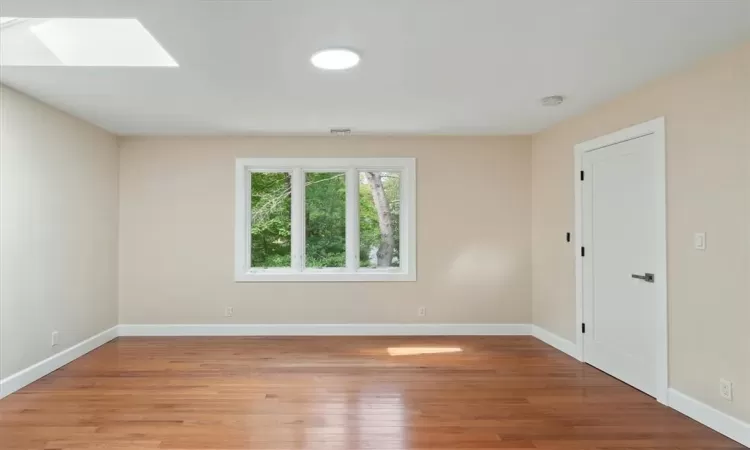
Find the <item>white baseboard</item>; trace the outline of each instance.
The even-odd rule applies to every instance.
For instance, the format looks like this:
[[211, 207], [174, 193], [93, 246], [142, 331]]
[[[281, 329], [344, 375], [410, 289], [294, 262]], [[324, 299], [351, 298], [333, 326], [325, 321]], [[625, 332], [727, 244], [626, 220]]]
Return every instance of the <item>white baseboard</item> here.
[[532, 330], [531, 334], [536, 338], [561, 351], [578, 360], [581, 360], [576, 343], [572, 342], [557, 335], [543, 328], [536, 325], [532, 325]]
[[0, 380], [0, 398], [5, 397], [67, 364], [104, 344], [118, 336], [118, 327], [114, 326], [50, 357], [16, 373]]
[[120, 336], [390, 336], [483, 335], [529, 335], [532, 327], [528, 324], [272, 324], [123, 324], [118, 327]]
[[716, 431], [736, 441], [745, 446], [750, 447], [750, 424], [744, 422], [684, 394], [670, 387], [669, 392], [669, 406], [674, 409]]

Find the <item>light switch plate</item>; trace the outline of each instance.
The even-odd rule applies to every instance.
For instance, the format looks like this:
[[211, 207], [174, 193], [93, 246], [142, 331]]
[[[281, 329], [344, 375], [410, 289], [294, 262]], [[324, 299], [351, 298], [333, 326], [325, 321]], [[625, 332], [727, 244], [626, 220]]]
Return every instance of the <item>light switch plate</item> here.
[[706, 233], [704, 232], [698, 232], [694, 234], [694, 246], [696, 250], [706, 250]]

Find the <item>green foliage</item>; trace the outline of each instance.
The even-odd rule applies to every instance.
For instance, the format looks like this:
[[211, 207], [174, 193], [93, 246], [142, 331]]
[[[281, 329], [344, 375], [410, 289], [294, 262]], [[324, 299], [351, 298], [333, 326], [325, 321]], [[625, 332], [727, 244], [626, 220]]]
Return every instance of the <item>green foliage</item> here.
[[[378, 213], [372, 195], [372, 188], [366, 181], [365, 175], [361, 173], [359, 186], [360, 214], [360, 267], [377, 268], [376, 261], [372, 257], [381, 242]], [[381, 173], [385, 195], [389, 203], [395, 240], [394, 261], [390, 266], [398, 268], [400, 259], [399, 251], [400, 247], [400, 175], [393, 173]]]
[[344, 267], [346, 263], [346, 185], [344, 173], [306, 173], [306, 180], [306, 267], [320, 268], [333, 267]]
[[[344, 173], [307, 173], [305, 194], [306, 254], [306, 267], [344, 267], [346, 263], [346, 182]], [[291, 177], [289, 173], [251, 173], [251, 206], [252, 212], [251, 235], [251, 266], [256, 268], [291, 267]], [[360, 267], [376, 267], [375, 261], [370, 258], [380, 245], [380, 234], [379, 221], [370, 186], [363, 175], [360, 179], [359, 199], [360, 205]], [[400, 181], [398, 174], [382, 173], [384, 190], [391, 210], [393, 229], [396, 242], [392, 266], [399, 267]]]
[[291, 267], [291, 175], [287, 173], [251, 173], [251, 201], [252, 209], [251, 232], [251, 267], [263, 268], [272, 267]]

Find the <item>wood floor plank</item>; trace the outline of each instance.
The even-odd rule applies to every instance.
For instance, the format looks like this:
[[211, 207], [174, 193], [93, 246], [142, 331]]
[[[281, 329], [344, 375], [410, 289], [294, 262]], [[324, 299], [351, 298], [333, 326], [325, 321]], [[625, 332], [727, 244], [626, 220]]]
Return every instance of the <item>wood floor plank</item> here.
[[542, 449], [626, 450], [631, 449], [743, 449], [740, 445], [660, 404], [653, 399], [595, 369], [582, 364], [531, 337], [282, 337], [118, 338], [0, 402], [0, 449], [67, 450], [77, 449], [266, 450], [317, 449], [333, 450]]

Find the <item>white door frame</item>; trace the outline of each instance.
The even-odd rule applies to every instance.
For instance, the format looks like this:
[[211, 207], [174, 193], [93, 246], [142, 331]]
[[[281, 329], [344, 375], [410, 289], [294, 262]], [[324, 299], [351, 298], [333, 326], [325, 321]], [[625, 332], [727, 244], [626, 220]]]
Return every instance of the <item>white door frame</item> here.
[[575, 263], [576, 283], [576, 336], [577, 356], [580, 361], [585, 361], [582, 327], [584, 314], [583, 293], [583, 260], [580, 249], [583, 241], [582, 190], [583, 185], [580, 178], [584, 154], [605, 147], [652, 134], [655, 141], [655, 164], [656, 188], [654, 194], [657, 205], [657, 252], [656, 271], [657, 325], [656, 360], [657, 374], [657, 399], [660, 403], [668, 404], [668, 389], [669, 385], [668, 372], [668, 318], [667, 285], [666, 193], [666, 149], [664, 116], [655, 119], [620, 130], [579, 144], [574, 147], [575, 155], [574, 189], [575, 195], [575, 233], [576, 259]]

